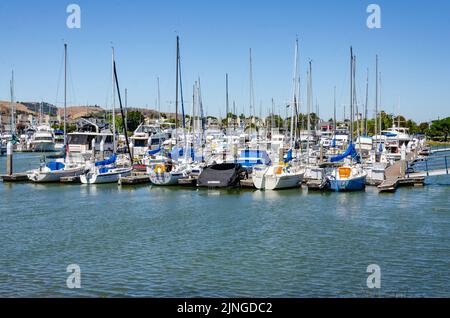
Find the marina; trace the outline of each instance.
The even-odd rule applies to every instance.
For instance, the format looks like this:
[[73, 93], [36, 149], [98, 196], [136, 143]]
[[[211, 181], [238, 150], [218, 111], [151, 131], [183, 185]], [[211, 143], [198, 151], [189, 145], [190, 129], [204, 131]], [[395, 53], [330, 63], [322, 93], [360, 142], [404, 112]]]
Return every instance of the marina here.
[[[265, 306], [281, 316], [278, 298], [450, 298], [450, 161], [449, 66], [450, 46], [446, 41], [448, 5], [431, 6], [423, 1], [383, 1], [380, 5], [356, 1], [227, 2], [182, 1], [162, 2], [90, 1], [68, 4], [42, 1], [38, 5], [6, 0], [0, 24], [4, 44], [0, 56], [0, 298], [169, 298], [165, 313], [190, 312], [219, 315], [218, 303], [226, 306], [229, 314], [259, 311]], [[30, 24], [18, 25], [18, 15]], [[302, 312], [303, 306], [295, 304], [294, 312]]]

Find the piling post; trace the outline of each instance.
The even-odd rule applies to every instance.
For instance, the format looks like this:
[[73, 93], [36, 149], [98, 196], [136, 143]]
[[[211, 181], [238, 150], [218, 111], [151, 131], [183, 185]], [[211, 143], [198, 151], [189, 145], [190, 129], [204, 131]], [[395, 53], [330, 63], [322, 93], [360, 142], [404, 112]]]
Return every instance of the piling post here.
[[102, 140], [100, 142], [100, 150], [99, 148], [101, 156], [101, 160], [104, 160], [104, 141], [102, 137]]
[[134, 146], [133, 142], [130, 142], [129, 145], [131, 157], [130, 160], [131, 160], [130, 164], [133, 165], [134, 151]]
[[95, 162], [95, 146], [96, 148], [95, 138], [93, 138], [91, 142], [92, 154], [92, 162]]
[[11, 141], [8, 141], [7, 146], [7, 169], [6, 173], [11, 176], [13, 173], [13, 145]]

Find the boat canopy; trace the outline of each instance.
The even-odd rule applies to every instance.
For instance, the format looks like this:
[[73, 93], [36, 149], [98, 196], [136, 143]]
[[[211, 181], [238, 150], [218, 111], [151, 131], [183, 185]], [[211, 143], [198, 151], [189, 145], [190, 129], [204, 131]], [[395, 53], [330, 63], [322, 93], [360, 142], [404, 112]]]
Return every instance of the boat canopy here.
[[57, 171], [63, 169], [65, 167], [64, 163], [55, 161], [50, 161], [52, 162], [49, 162], [45, 165], [52, 171]]
[[159, 148], [157, 149], [148, 151], [148, 155], [154, 155], [160, 152], [161, 150], [161, 148]]
[[248, 168], [248, 167], [252, 167], [255, 165], [270, 165], [271, 161], [271, 160], [266, 150], [255, 150], [245, 149], [247, 150], [242, 150], [239, 157], [237, 161], [237, 163], [241, 164], [241, 166]]
[[225, 188], [228, 187], [233, 187], [239, 185], [241, 175], [246, 172], [240, 164], [223, 163], [225, 164], [217, 164], [206, 167], [201, 173], [196, 184], [200, 187]]
[[116, 162], [116, 158], [117, 160], [116, 154], [113, 154], [111, 157], [105, 160], [101, 161], [95, 163], [95, 166], [102, 166], [109, 165]]
[[350, 156], [353, 158], [359, 157], [358, 156], [358, 154], [353, 143], [351, 143], [347, 149], [343, 154], [335, 156], [330, 159], [331, 162], [337, 162], [341, 161], [347, 157]]

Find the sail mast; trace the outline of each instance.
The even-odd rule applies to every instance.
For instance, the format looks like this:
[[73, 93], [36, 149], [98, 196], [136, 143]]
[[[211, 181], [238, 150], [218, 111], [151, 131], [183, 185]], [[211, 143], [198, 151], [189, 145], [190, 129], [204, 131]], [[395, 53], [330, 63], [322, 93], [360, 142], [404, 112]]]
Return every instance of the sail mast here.
[[116, 90], [115, 75], [114, 73], [115, 69], [115, 50], [113, 46], [112, 49], [112, 86], [113, 84], [112, 91], [112, 123], [113, 143], [113, 153], [116, 153], [117, 148], [116, 145], [116, 132], [115, 113], [115, 88]]
[[353, 143], [353, 51], [351, 46], [350, 49], [351, 56], [350, 65], [350, 143]]
[[179, 37], [177, 34], [176, 42], [177, 40], [176, 47], [176, 89], [175, 108], [175, 143], [177, 143], [178, 135], [177, 137], [178, 121], [178, 97], [179, 73]]
[[10, 103], [11, 113], [11, 135], [14, 136], [15, 134], [16, 129], [15, 124], [15, 108], [14, 85], [14, 70], [12, 70], [11, 76], [10, 87], [11, 99]]
[[374, 133], [376, 137], [375, 142], [375, 155], [378, 151], [378, 138], [377, 134], [378, 124], [378, 95], [379, 91], [378, 84], [378, 55], [376, 55], [376, 78], [375, 100], [375, 114], [374, 129]]
[[292, 102], [290, 103], [291, 109], [291, 113], [290, 134], [290, 146], [291, 148], [295, 145], [293, 145], [294, 141], [294, 109], [296, 106], [296, 99], [297, 79], [297, 72], [298, 66], [297, 68], [298, 58], [298, 39], [296, 39], [295, 46], [294, 62], [293, 87]]

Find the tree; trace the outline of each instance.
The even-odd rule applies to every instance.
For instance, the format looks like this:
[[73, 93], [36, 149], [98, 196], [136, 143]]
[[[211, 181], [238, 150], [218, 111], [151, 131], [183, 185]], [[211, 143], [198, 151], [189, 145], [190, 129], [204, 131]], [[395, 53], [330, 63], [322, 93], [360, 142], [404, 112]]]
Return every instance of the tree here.
[[141, 112], [137, 111], [131, 111], [129, 112], [128, 112], [126, 117], [127, 119], [127, 130], [130, 131], [134, 131], [144, 120], [144, 116]]
[[450, 134], [450, 117], [447, 117], [447, 118], [440, 120], [433, 121], [429, 130], [429, 134], [433, 137], [436, 138], [443, 138], [444, 143], [445, 141], [446, 143]]

